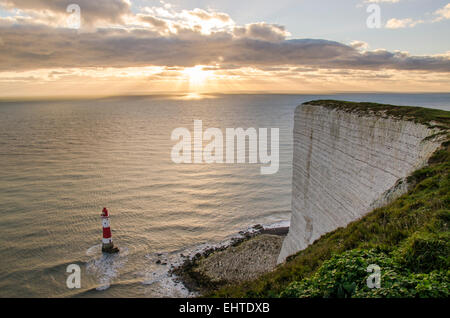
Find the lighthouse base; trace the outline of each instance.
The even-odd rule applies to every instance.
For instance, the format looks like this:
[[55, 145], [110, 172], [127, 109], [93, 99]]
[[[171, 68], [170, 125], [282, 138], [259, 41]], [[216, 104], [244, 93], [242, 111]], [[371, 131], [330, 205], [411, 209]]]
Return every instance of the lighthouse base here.
[[111, 254], [120, 252], [119, 251], [119, 248], [114, 246], [114, 244], [112, 243], [106, 243], [102, 244], [102, 252]]

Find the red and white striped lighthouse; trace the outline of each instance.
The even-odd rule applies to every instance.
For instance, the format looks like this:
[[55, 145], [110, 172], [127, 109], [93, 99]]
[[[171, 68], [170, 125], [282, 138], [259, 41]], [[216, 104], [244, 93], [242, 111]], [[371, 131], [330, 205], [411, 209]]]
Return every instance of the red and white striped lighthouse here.
[[120, 252], [118, 248], [114, 246], [112, 239], [111, 231], [110, 226], [109, 213], [106, 207], [104, 207], [101, 214], [102, 219], [103, 231], [102, 248], [102, 252], [111, 253], [115, 253]]

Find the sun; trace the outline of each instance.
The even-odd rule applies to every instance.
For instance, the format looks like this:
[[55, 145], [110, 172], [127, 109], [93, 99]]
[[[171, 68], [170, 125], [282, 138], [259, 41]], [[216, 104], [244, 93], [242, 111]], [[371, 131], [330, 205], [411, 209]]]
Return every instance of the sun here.
[[184, 69], [183, 72], [188, 78], [189, 82], [189, 86], [190, 90], [195, 91], [201, 90], [205, 85], [207, 79], [209, 75], [209, 72], [204, 70], [204, 66], [198, 65], [197, 66], [189, 68]]

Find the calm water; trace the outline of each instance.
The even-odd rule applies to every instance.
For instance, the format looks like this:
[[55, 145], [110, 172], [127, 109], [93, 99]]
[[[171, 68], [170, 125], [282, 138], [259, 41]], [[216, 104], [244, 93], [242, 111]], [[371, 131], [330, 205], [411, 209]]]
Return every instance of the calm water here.
[[[184, 100], [159, 97], [127, 97], [96, 100], [0, 103], [0, 297], [14, 296], [37, 297], [71, 296], [104, 297], [116, 296], [133, 297], [188, 296], [188, 292], [166, 274], [171, 265], [179, 262], [181, 253], [189, 255], [209, 244], [218, 244], [256, 223], [268, 225], [288, 222], [290, 209], [293, 112], [296, 106], [305, 101], [320, 98], [330, 98], [432, 107], [450, 110], [450, 94], [392, 95], [353, 95], [328, 96], [298, 95], [234, 95], [196, 100]], [[211, 165], [201, 164], [177, 165], [170, 160], [170, 152], [174, 143], [170, 139], [171, 131], [180, 126], [193, 131], [193, 119], [202, 119], [204, 129], [211, 127], [280, 127], [280, 169], [276, 175], [260, 175], [259, 165]], [[103, 206], [110, 208], [114, 242], [122, 249], [120, 255], [104, 256], [100, 253], [101, 231], [100, 213]], [[82, 272], [82, 289], [71, 290], [66, 287], [66, 267], [72, 263], [80, 265]], [[167, 265], [155, 264], [161, 258]]]

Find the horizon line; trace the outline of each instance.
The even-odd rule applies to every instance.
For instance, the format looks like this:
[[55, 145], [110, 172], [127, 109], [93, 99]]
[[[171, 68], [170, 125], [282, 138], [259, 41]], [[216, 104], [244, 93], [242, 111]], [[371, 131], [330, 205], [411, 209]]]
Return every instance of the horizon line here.
[[427, 91], [420, 92], [400, 91], [396, 92], [388, 91], [329, 91], [321, 93], [319, 92], [295, 92], [289, 91], [285, 92], [279, 91], [270, 92], [250, 91], [243, 92], [206, 92], [202, 93], [186, 92], [165, 92], [143, 93], [105, 94], [60, 95], [20, 96], [0, 97], [0, 103], [9, 102], [44, 101], [56, 101], [85, 100], [102, 99], [126, 97], [156, 97], [161, 96], [184, 97], [195, 94], [198, 98], [193, 99], [199, 99], [210, 98], [215, 96], [232, 95], [342, 95], [353, 94], [351, 95], [366, 94], [380, 95], [384, 94], [399, 95], [405, 94], [412, 95], [435, 94], [450, 94], [450, 92], [442, 91], [431, 92]]

